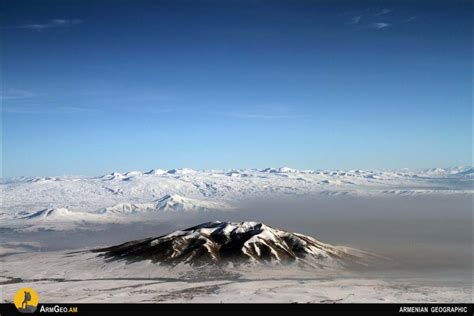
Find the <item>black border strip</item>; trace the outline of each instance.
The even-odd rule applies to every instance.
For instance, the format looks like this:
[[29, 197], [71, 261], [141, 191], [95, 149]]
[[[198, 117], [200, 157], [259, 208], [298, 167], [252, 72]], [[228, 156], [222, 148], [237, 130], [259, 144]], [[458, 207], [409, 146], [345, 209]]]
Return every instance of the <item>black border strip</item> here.
[[[242, 315], [254, 315], [258, 313], [269, 314], [279, 314], [283, 313], [292, 316], [288, 313], [295, 313], [295, 315], [314, 315], [318, 313], [325, 315], [435, 315], [463, 315], [474, 316], [473, 304], [426, 304], [422, 303], [380, 304], [170, 304], [166, 303], [162, 304], [69, 304], [42, 304], [40, 303], [33, 314], [23, 314], [17, 311], [13, 304], [0, 304], [0, 316], [23, 315], [154, 315], [166, 313], [186, 313], [199, 314], [204, 312], [213, 314], [218, 313], [228, 313], [232, 314], [239, 313], [246, 313]], [[70, 307], [77, 307], [77, 313], [59, 312], [53, 312], [49, 313], [41, 312], [41, 306], [52, 308], [57, 310], [61, 307], [65, 310], [69, 310]], [[451, 312], [456, 306], [459, 312]]]

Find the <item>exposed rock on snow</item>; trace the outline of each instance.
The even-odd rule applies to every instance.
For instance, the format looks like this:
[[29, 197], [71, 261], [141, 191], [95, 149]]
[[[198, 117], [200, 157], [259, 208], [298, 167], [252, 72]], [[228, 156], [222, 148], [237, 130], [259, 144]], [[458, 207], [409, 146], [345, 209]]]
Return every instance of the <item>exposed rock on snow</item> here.
[[155, 208], [161, 211], [167, 212], [182, 211], [186, 212], [189, 211], [197, 211], [220, 210], [224, 210], [232, 208], [225, 203], [219, 202], [207, 201], [189, 198], [186, 198], [176, 194], [167, 194], [158, 200], [155, 205]]
[[161, 175], [166, 173], [168, 171], [161, 169], [153, 169], [147, 172], [144, 173], [147, 175]]
[[61, 208], [57, 209], [45, 209], [35, 212], [32, 214], [25, 216], [24, 218], [29, 220], [48, 219], [68, 218], [73, 213], [68, 210], [65, 208]]
[[183, 169], [172, 169], [167, 171], [168, 174], [171, 174], [182, 175], [195, 173], [196, 171], [191, 169], [185, 168], [181, 168]]
[[193, 265], [220, 264], [231, 262], [235, 264], [248, 263], [263, 263], [284, 264], [295, 263], [316, 268], [333, 267], [342, 267], [366, 265], [372, 260], [383, 259], [374, 255], [353, 249], [329, 245], [306, 235], [284, 231], [256, 222], [246, 222], [236, 223], [215, 221], [206, 223], [159, 237], [133, 241], [107, 248], [95, 250], [111, 260], [118, 260], [123, 259], [131, 261], [150, 260], [156, 263], [176, 265], [182, 263]]
[[101, 179], [104, 180], [122, 180], [126, 178], [127, 178], [127, 176], [117, 172], [113, 172], [113, 173], [106, 175], [102, 176]]

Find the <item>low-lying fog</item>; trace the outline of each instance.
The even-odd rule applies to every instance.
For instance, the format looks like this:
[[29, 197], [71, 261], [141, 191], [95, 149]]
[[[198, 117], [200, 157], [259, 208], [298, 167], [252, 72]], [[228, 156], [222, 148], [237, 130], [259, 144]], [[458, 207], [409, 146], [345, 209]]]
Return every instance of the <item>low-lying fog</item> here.
[[197, 215], [187, 214], [163, 220], [151, 220], [145, 223], [131, 223], [127, 225], [117, 225], [99, 226], [93, 231], [38, 232], [18, 233], [8, 230], [0, 231], [0, 240], [3, 245], [12, 242], [35, 242], [41, 244], [41, 251], [80, 248], [88, 248], [119, 243], [134, 239], [162, 235], [178, 229], [183, 229], [207, 221], [257, 221], [286, 230], [310, 235], [322, 241], [338, 245], [345, 245], [390, 256], [399, 261], [408, 270], [429, 270], [433, 271], [456, 270], [472, 271], [473, 231], [472, 196], [433, 196], [418, 197], [385, 197], [381, 198], [347, 197], [306, 197], [248, 201], [242, 202], [239, 210], [231, 212], [208, 212]]

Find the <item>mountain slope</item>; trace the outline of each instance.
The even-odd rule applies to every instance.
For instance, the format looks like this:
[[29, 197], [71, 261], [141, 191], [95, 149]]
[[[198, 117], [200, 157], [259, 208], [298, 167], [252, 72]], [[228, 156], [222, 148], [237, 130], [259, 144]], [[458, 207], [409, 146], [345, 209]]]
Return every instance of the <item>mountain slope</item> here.
[[328, 267], [345, 267], [353, 265], [366, 265], [377, 256], [353, 249], [334, 246], [326, 244], [306, 235], [284, 231], [256, 222], [246, 222], [236, 223], [215, 221], [206, 223], [163, 236], [128, 242], [120, 245], [94, 250], [109, 260], [126, 260], [131, 261], [150, 260], [155, 263], [175, 265], [183, 263], [192, 265], [223, 264], [231, 262], [235, 264], [250, 264], [261, 263], [284, 264], [297, 263], [301, 265], [321, 268]]
[[72, 211], [66, 208], [46, 208], [35, 212], [21, 212], [9, 217], [3, 216], [0, 227], [6, 227], [20, 231], [56, 230], [56, 231], [82, 229], [83, 228], [90, 228], [90, 224], [100, 224], [117, 223], [123, 219], [116, 216], [103, 216], [100, 214], [77, 211]]
[[152, 212], [195, 212], [215, 210], [226, 210], [232, 208], [224, 202], [219, 202], [196, 199], [186, 198], [177, 194], [167, 194], [152, 203], [120, 203], [100, 210], [96, 213], [103, 214], [130, 214]]
[[26, 215], [22, 219], [30, 221], [41, 222], [72, 222], [93, 221], [97, 221], [102, 220], [100, 216], [96, 214], [83, 212], [77, 212], [71, 211], [66, 208], [57, 208], [59, 209], [52, 208], [48, 208]]

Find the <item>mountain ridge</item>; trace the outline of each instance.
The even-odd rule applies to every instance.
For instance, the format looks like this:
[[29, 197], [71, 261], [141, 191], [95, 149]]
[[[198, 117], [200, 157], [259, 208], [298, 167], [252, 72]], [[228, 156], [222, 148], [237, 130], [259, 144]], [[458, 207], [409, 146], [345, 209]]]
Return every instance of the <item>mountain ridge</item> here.
[[102, 256], [108, 261], [120, 260], [133, 261], [149, 260], [154, 263], [175, 266], [179, 264], [186, 264], [200, 266], [206, 265], [239, 264], [269, 264], [286, 265], [294, 263], [307, 267], [320, 268], [359, 266], [367, 266], [370, 262], [379, 256], [351, 248], [335, 246], [319, 241], [312, 237], [297, 233], [292, 233], [257, 222], [247, 221], [238, 223], [214, 221], [205, 223], [157, 237], [152, 237], [128, 242], [110, 247], [92, 250]]

